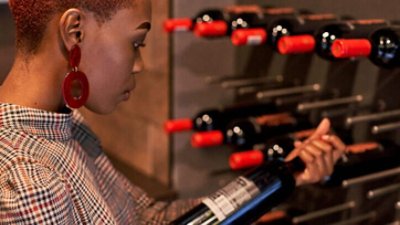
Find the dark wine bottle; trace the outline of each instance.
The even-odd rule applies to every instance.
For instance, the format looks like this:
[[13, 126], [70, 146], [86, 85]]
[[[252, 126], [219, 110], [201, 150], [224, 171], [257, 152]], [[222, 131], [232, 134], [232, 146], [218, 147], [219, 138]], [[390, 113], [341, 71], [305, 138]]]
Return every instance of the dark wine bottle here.
[[237, 46], [246, 45], [258, 45], [266, 42], [266, 33], [259, 34], [258, 30], [268, 26], [268, 24], [272, 21], [283, 18], [288, 17], [295, 15], [296, 11], [292, 8], [279, 8], [265, 7], [259, 15], [256, 20], [253, 21], [248, 27], [240, 29], [236, 29], [231, 32], [231, 40], [233, 44]]
[[[398, 146], [394, 145], [393, 142], [387, 141], [378, 143], [367, 143], [364, 147], [358, 146], [357, 150], [363, 152], [361, 153], [354, 154], [354, 156], [358, 156], [358, 160], [350, 159], [346, 162], [339, 162], [335, 165], [340, 166], [341, 163], [357, 162], [361, 162], [365, 163], [364, 166], [357, 166], [345, 169], [339, 176], [342, 181], [345, 177], [350, 177], [349, 173], [354, 176], [349, 169], [359, 169], [357, 170], [364, 173], [369, 173], [374, 172], [368, 167], [372, 166], [372, 167], [381, 169], [384, 168], [388, 168], [388, 165], [392, 166], [394, 165], [398, 166], [399, 160], [400, 151], [398, 151]], [[264, 214], [271, 208], [271, 202], [275, 203], [281, 199], [280, 196], [275, 196], [276, 198], [272, 201], [270, 195], [266, 195], [269, 199], [263, 198], [262, 194], [260, 194], [250, 200], [237, 210], [232, 213], [226, 218], [221, 222], [217, 224], [222, 225], [242, 225], [251, 224], [254, 222]], [[377, 156], [376, 151], [372, 150], [374, 146], [383, 146], [384, 152], [379, 153], [378, 161], [377, 163], [377, 158], [371, 155]], [[367, 157], [363, 154], [372, 154]], [[338, 168], [336, 167], [332, 178]], [[276, 185], [279, 187], [275, 187], [279, 190], [280, 186]], [[271, 193], [276, 193], [270, 190], [269, 190]], [[266, 165], [270, 164], [269, 160]], [[369, 158], [366, 163], [366, 158]], [[368, 171], [364, 171], [365, 168]], [[373, 165], [378, 164], [380, 165]]]
[[379, 19], [368, 20], [358, 20], [336, 21], [327, 24], [317, 29], [314, 33], [282, 37], [278, 44], [278, 49], [281, 54], [292, 54], [313, 52], [314, 51], [321, 57], [328, 60], [335, 60], [330, 50], [333, 43], [336, 39], [349, 38], [359, 38], [368, 36], [371, 31], [387, 25], [387, 21]]
[[376, 65], [381, 67], [388, 68], [392, 68], [400, 66], [400, 49], [400, 26], [395, 26], [393, 25], [378, 29], [370, 33], [371, 34], [363, 39], [338, 39], [333, 43], [331, 51], [335, 58], [339, 58], [362, 57], [369, 57], [370, 61]]
[[243, 8], [243, 6], [236, 6], [236, 8], [231, 8], [225, 15], [224, 20], [215, 21], [210, 23], [206, 23], [198, 24], [195, 29], [195, 34], [200, 37], [217, 37], [230, 36], [235, 31], [242, 29], [247, 29], [257, 27], [262, 27], [264, 23], [264, 15], [268, 13], [271, 14], [287, 14], [295, 12], [293, 8], [277, 8], [266, 6], [268, 7], [254, 7], [250, 8], [249, 6]]
[[260, 39], [267, 40], [264, 42], [259, 42], [252, 45], [259, 45], [267, 43], [274, 49], [278, 51], [278, 43], [281, 38], [285, 36], [297, 35], [302, 34], [312, 34], [315, 30], [324, 25], [333, 21], [337, 21], [337, 17], [333, 14], [303, 14], [299, 15], [286, 16], [282, 18], [271, 20], [266, 27], [260, 28], [241, 30], [240, 33], [242, 39], [250, 38], [253, 39]]
[[216, 8], [212, 8], [214, 9], [206, 9], [200, 12], [193, 18], [181, 18], [167, 19], [164, 23], [164, 30], [169, 33], [179, 31], [193, 31], [196, 26], [196, 24], [207, 23], [215, 21], [219, 21], [224, 19], [224, 14], [223, 10]]
[[[250, 222], [255, 220], [288, 197], [294, 190], [296, 183], [293, 174], [304, 170], [304, 163], [298, 157], [288, 163], [281, 160], [273, 160], [241, 176], [218, 191], [204, 199], [202, 203], [171, 223], [171, 225], [204, 225], [219, 224], [242, 225], [250, 224]], [[246, 206], [246, 216], [237, 221], [231, 222], [229, 216]], [[253, 203], [250, 205], [246, 203]]]
[[313, 33], [320, 27], [328, 23], [339, 20], [334, 14], [312, 14], [310, 15], [302, 15], [295, 18], [287, 19], [283, 19], [275, 22], [269, 29], [268, 34], [269, 34], [268, 39], [269, 44], [275, 49], [278, 50], [278, 43], [281, 37], [302, 34], [308, 34]]
[[[166, 32], [185, 31], [192, 31], [196, 29], [197, 25], [201, 24], [214, 23], [217, 28], [221, 26], [221, 22], [225, 21], [226, 19], [239, 14], [249, 12], [258, 12], [261, 8], [257, 5], [233, 5], [225, 8], [211, 8], [205, 9], [199, 12], [195, 17], [191, 18], [178, 18], [168, 19], [164, 21], [164, 29]], [[226, 24], [222, 23], [222, 25], [226, 30]]]
[[216, 146], [226, 144], [239, 149], [250, 149], [256, 144], [263, 143], [266, 139], [274, 137], [299, 130], [312, 128], [307, 115], [295, 115], [291, 113], [279, 113], [277, 114], [269, 114], [254, 118], [255, 117], [235, 120], [230, 123], [224, 131], [220, 131], [200, 132], [193, 134], [191, 141], [193, 147], [205, 147]]
[[195, 115], [192, 119], [178, 119], [166, 121], [164, 125], [165, 131], [168, 133], [190, 130], [198, 131], [202, 131], [221, 130], [225, 128], [229, 122], [235, 119], [261, 115], [268, 113], [272, 113], [277, 111], [276, 104], [267, 102], [268, 103], [254, 103], [238, 104], [225, 107], [221, 109], [216, 108], [203, 110]]
[[[285, 158], [294, 148], [294, 141], [304, 139], [310, 136], [314, 132], [313, 128], [312, 129], [294, 133], [292, 134], [299, 135], [303, 138], [296, 138], [295, 139], [293, 135], [289, 135], [269, 140], [270, 143], [277, 143], [275, 144], [268, 144], [265, 148], [253, 150], [244, 151], [236, 153], [231, 154], [229, 161], [230, 168], [233, 170], [236, 170], [248, 168], [253, 168], [258, 166], [270, 160], [278, 158]], [[371, 150], [380, 150], [380, 145], [375, 142], [368, 142], [366, 143], [362, 143], [350, 145], [347, 146], [347, 150], [350, 154], [350, 156], [353, 154], [357, 154]]]
[[344, 180], [369, 174], [381, 171], [399, 166], [399, 162], [400, 156], [399, 146], [392, 141], [388, 140], [379, 140], [381, 141], [357, 144], [348, 147], [348, 153], [345, 158], [342, 159], [337, 162], [334, 168], [333, 174], [325, 181], [325, 185], [336, 185], [340, 184]]
[[292, 133], [267, 140], [266, 144], [263, 144], [254, 150], [248, 150], [235, 153], [232, 153], [229, 159], [229, 165], [232, 170], [237, 170], [254, 167], [258, 166], [267, 161], [279, 158], [285, 158], [294, 148], [294, 142], [297, 140], [303, 140], [307, 138], [312, 135], [315, 131], [315, 129], [310, 129]]

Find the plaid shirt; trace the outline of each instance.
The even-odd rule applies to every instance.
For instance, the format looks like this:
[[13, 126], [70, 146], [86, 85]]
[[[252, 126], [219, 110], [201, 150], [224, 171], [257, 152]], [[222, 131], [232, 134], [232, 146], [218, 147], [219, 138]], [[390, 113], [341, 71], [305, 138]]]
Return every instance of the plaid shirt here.
[[8, 104], [0, 104], [0, 224], [126, 224], [165, 224], [196, 204], [199, 200], [172, 202], [174, 203], [157, 202], [150, 198], [140, 189], [130, 183], [125, 177], [115, 170], [101, 149], [99, 142], [89, 128], [83, 124], [81, 116], [76, 112], [65, 114], [54, 113]]

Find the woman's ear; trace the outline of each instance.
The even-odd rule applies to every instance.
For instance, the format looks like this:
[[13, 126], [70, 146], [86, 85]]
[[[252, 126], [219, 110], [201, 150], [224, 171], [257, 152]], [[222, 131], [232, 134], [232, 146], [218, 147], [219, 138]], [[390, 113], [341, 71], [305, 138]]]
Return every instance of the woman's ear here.
[[84, 14], [81, 10], [73, 8], [66, 11], [65, 11], [60, 20], [59, 28], [62, 41], [64, 42], [64, 45], [67, 50], [69, 50], [75, 45], [81, 42], [83, 38], [84, 34], [83, 26], [85, 21]]

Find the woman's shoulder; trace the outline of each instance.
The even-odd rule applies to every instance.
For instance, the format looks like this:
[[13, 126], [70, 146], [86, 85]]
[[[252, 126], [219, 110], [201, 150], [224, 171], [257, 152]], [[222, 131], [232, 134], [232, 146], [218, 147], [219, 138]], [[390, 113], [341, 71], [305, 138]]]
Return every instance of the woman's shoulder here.
[[79, 142], [84, 151], [92, 158], [96, 158], [104, 153], [101, 146], [101, 142], [100, 141], [95, 133], [86, 122], [83, 116], [79, 111], [75, 110], [73, 113], [73, 118], [72, 135], [75, 140]]
[[32, 149], [33, 145], [38, 145], [36, 138], [25, 133], [21, 132], [17, 130], [8, 129], [4, 127], [0, 127], [0, 174], [2, 174], [2, 169], [6, 168], [7, 165], [12, 164], [18, 161], [34, 162], [33, 156], [29, 154], [29, 150]]

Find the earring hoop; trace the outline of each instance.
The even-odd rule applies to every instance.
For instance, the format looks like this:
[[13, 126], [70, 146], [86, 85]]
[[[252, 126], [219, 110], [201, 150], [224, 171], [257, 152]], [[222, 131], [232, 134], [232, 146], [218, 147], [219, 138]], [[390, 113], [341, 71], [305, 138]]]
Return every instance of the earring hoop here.
[[82, 107], [86, 102], [88, 98], [89, 94], [89, 83], [87, 78], [85, 74], [78, 69], [81, 59], [81, 50], [78, 45], [74, 45], [69, 53], [69, 63], [71, 70], [64, 78], [62, 85], [62, 91], [63, 97], [65, 102], [68, 107], [76, 109]]

